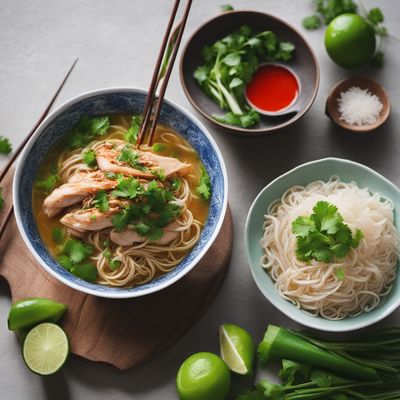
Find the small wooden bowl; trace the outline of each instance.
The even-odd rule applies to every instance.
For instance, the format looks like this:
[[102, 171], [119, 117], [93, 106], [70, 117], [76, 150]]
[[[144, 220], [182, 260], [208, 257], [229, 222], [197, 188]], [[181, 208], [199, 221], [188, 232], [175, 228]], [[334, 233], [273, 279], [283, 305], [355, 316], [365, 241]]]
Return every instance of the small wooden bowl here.
[[[331, 90], [326, 102], [325, 114], [330, 118], [339, 126], [345, 129], [356, 132], [369, 132], [381, 126], [387, 119], [390, 113], [391, 106], [390, 105], [390, 101], [387, 93], [379, 83], [371, 78], [364, 76], [354, 77], [345, 79], [337, 83]], [[370, 93], [374, 94], [379, 98], [383, 105], [383, 109], [381, 111], [377, 121], [375, 123], [361, 126], [349, 124], [340, 118], [340, 114], [338, 108], [338, 99], [341, 93], [346, 91], [353, 86], [359, 87], [362, 89], [367, 89]]]

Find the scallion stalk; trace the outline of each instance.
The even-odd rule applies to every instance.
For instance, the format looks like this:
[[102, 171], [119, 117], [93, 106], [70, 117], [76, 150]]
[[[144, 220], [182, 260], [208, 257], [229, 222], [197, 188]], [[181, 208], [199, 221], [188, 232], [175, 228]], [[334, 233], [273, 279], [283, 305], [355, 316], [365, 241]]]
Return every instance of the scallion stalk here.
[[373, 368], [351, 360], [334, 352], [319, 347], [296, 334], [284, 328], [271, 325], [269, 325], [263, 340], [260, 344], [258, 349], [260, 360], [265, 363], [272, 359], [287, 359], [308, 364], [330, 371], [339, 375], [362, 380], [375, 380], [379, 379], [377, 371]]

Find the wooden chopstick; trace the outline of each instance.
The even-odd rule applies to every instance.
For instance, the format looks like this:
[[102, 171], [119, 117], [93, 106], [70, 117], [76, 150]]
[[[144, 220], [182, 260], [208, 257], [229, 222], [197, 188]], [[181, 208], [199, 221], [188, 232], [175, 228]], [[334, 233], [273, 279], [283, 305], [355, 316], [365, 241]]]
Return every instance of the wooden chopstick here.
[[[0, 174], [0, 182], [1, 182], [15, 160], [27, 143], [44, 119], [45, 119], [58, 96], [67, 81], [75, 66], [78, 61], [78, 58], [76, 58], [72, 65], [53, 96], [46, 108], [36, 123], [27, 136], [12, 155], [10, 160]], [[0, 227], [0, 240], [3, 234], [12, 215], [14, 209], [12, 204], [11, 204]]]
[[[141, 126], [140, 127], [136, 147], [138, 147], [142, 144], [152, 112], [155, 100], [157, 103], [152, 122], [147, 145], [151, 146], [154, 136], [157, 123], [161, 109], [163, 100], [176, 57], [181, 41], [192, 2], [192, 0], [187, 1], [184, 13], [181, 21], [174, 30], [172, 35], [169, 40], [168, 40], [179, 3], [179, 0], [175, 2], [174, 8], [171, 14], [167, 29], [153, 74], [153, 76], [148, 95], [146, 99]], [[166, 55], [165, 51], [167, 47], [167, 43], [173, 44], [173, 49], [170, 57], [168, 61], [167, 68], [164, 76], [160, 76], [160, 67]], [[163, 81], [159, 95], [156, 100], [156, 91], [161, 80]], [[175, 42], [174, 41], [175, 34], [176, 36], [177, 34]]]
[[76, 58], [63, 80], [46, 108], [36, 123], [27, 136], [22, 142], [17, 149], [12, 155], [9, 161], [1, 172], [0, 175], [0, 183], [19, 154], [25, 146], [35, 131], [45, 118], [49, 112], [52, 106], [57, 98], [63, 87], [73, 70], [75, 66], [78, 61], [78, 58]]
[[169, 61], [167, 70], [163, 79], [163, 80], [159, 95], [157, 99], [157, 104], [152, 121], [152, 124], [150, 129], [148, 141], [148, 145], [151, 146], [153, 141], [156, 128], [162, 105], [164, 97], [169, 80], [174, 64], [176, 57], [181, 41], [186, 24], [188, 16], [192, 2], [192, 0], [188, 0], [184, 14], [181, 21], [178, 33], [171, 57]]
[[168, 41], [180, 2], [180, 0], [176, 0], [173, 7], [168, 23], [159, 52], [156, 64], [154, 69], [152, 78], [148, 93], [146, 99], [143, 112], [142, 119], [136, 144], [138, 148], [142, 142], [144, 138], [146, 128], [149, 119], [151, 115], [151, 111], [154, 100], [154, 96], [159, 82], [158, 80], [160, 67], [161, 67]]

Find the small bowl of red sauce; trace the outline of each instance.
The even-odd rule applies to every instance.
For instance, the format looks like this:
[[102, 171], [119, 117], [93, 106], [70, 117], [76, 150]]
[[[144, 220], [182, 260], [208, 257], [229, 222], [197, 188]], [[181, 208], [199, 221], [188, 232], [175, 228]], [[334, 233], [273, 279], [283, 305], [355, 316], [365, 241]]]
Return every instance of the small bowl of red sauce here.
[[269, 116], [279, 116], [293, 112], [297, 112], [296, 107], [296, 102], [300, 93], [300, 83], [298, 77], [290, 68], [285, 65], [277, 63], [267, 63], [260, 66], [247, 86], [245, 90], [246, 99], [250, 106], [262, 114]]

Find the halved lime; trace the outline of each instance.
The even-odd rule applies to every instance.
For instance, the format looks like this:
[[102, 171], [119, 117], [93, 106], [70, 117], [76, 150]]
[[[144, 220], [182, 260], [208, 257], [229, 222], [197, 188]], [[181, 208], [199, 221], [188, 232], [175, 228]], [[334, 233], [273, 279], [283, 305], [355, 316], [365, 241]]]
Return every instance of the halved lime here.
[[30, 327], [34, 325], [45, 321], [52, 322], [57, 322], [65, 312], [67, 309], [67, 305], [45, 298], [27, 298], [14, 303], [11, 308], [8, 317], [8, 328], [11, 330], [17, 330], [23, 328]]
[[184, 400], [225, 400], [230, 390], [230, 372], [223, 360], [215, 354], [206, 352], [201, 352], [192, 355], [184, 361], [179, 370], [177, 376], [176, 385], [179, 399]]
[[255, 353], [255, 346], [251, 336], [245, 329], [233, 324], [224, 324], [220, 326], [220, 346], [221, 356], [231, 371], [241, 375], [248, 375], [252, 373]]
[[26, 336], [23, 346], [23, 357], [29, 369], [38, 374], [43, 375], [50, 375], [58, 371], [64, 365], [69, 353], [69, 346], [68, 339], [62, 328], [55, 324], [45, 322], [47, 323], [42, 323], [33, 328]]

